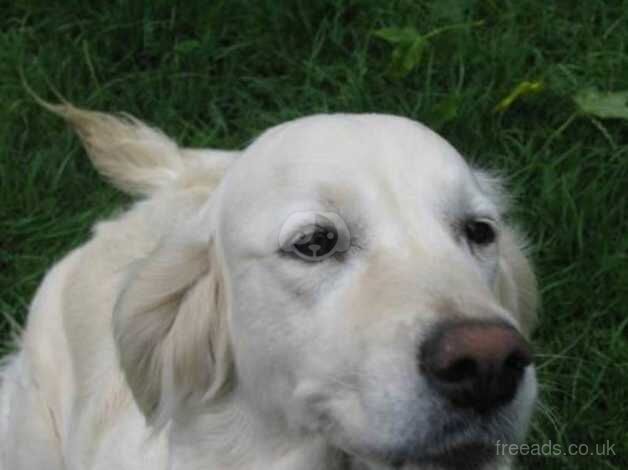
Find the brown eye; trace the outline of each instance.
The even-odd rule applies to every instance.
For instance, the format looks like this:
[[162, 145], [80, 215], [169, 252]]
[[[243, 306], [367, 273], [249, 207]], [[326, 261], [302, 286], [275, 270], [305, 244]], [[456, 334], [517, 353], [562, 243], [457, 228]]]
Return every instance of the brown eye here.
[[472, 220], [465, 223], [464, 230], [465, 235], [469, 241], [477, 245], [487, 245], [494, 242], [496, 237], [495, 231], [492, 225], [488, 222], [480, 220]]

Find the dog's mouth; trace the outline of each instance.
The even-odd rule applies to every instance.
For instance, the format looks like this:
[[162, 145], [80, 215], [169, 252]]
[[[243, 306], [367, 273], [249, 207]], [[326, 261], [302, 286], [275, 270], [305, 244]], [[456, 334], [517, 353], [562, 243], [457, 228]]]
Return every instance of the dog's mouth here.
[[388, 468], [392, 470], [419, 470], [427, 468], [442, 470], [481, 470], [496, 459], [497, 455], [494, 445], [482, 442], [470, 442], [452, 447], [436, 452], [418, 453], [414, 455], [389, 455], [379, 458], [371, 455], [371, 458], [363, 459], [346, 454], [346, 464], [340, 467], [344, 470], [368, 470], [373, 463], [379, 468]]
[[502, 430], [499, 436], [488, 431], [481, 426], [476, 427], [460, 425], [460, 423], [449, 423], [452, 427], [447, 430], [448, 432], [435, 433], [435, 440], [427, 448], [423, 447], [411, 449], [404, 458], [391, 461], [391, 467], [400, 470], [417, 470], [425, 468], [443, 470], [478, 470], [485, 469], [491, 463], [499, 459], [497, 450], [496, 442], [512, 442], [512, 436]]
[[[356, 461], [368, 462], [361, 467], [349, 466], [350, 469], [368, 470], [372, 467], [399, 470], [483, 470], [501, 459], [498, 452], [497, 442], [513, 442], [514, 437], [502, 427], [501, 432], [497, 433], [494, 429], [487, 429], [488, 425], [482, 426], [477, 423], [473, 425], [456, 420], [452, 420], [439, 428], [435, 429], [429, 442], [409, 441], [398, 447], [376, 448], [365, 449], [352, 453]], [[500, 423], [492, 422], [494, 426]]]

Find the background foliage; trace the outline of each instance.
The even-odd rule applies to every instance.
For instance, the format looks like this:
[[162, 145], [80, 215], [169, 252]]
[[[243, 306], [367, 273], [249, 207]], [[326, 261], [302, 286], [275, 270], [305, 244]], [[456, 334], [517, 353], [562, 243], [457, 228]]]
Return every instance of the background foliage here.
[[540, 325], [536, 333], [542, 401], [529, 443], [590, 444], [615, 443], [615, 456], [532, 456], [521, 459], [521, 468], [566, 469], [628, 469], [628, 202], [628, 124], [625, 119], [628, 82], [628, 2], [611, 0], [569, 1], [512, 0], [368, 1], [189, 0], [185, 2], [51, 1], [0, 2], [0, 284], [0, 354], [9, 350], [36, 287], [51, 264], [88, 237], [91, 223], [118, 210], [129, 201], [97, 178], [72, 134], [55, 118], [38, 107], [23, 88], [22, 77], [41, 95], [54, 100], [53, 88], [73, 103], [95, 109], [130, 112], [160, 127], [187, 145], [240, 148], [267, 127], [304, 114], [339, 111], [395, 113], [420, 120], [434, 127], [475, 163], [504, 172], [516, 197], [514, 216], [528, 230], [544, 299]]

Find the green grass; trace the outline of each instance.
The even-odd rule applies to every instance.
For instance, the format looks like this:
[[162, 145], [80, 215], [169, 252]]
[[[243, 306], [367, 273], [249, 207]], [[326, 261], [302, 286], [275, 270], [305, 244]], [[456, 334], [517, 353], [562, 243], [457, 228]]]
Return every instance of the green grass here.
[[[128, 202], [96, 176], [74, 138], [59, 120], [39, 108], [24, 90], [19, 72], [38, 93], [52, 100], [51, 87], [80, 106], [111, 111], [128, 111], [157, 125], [186, 144], [234, 148], [243, 146], [265, 128], [288, 119], [321, 111], [386, 112], [404, 115], [431, 124], [478, 165], [502, 169], [518, 201], [514, 215], [529, 232], [543, 296], [540, 326], [535, 334], [543, 405], [534, 422], [529, 443], [615, 443], [615, 456], [529, 457], [520, 460], [521, 469], [628, 469], [628, 197], [628, 121], [602, 120], [576, 115], [571, 95], [590, 86], [609, 91], [628, 89], [628, 1], [600, 0], [583, 2], [526, 0], [354, 1], [281, 1], [163, 2], [82, 1], [48, 2], [25, 0], [4, 5], [0, 31], [0, 333], [0, 355], [9, 349], [12, 335], [24, 320], [30, 298], [49, 266], [88, 237], [91, 224]], [[424, 35], [443, 26], [482, 22], [432, 36], [419, 64], [404, 77], [390, 72], [392, 46], [373, 33], [380, 28], [411, 26]], [[545, 92], [518, 100], [503, 113], [493, 112], [496, 105], [524, 80], [542, 80]]]

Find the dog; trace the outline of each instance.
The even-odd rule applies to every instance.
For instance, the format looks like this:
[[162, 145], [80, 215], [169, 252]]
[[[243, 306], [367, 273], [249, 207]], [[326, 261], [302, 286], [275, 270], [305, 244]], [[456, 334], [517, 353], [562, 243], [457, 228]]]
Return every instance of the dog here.
[[95, 168], [116, 187], [139, 198], [130, 209], [95, 225], [91, 238], [50, 269], [34, 297], [18, 352], [5, 360], [0, 377], [0, 470], [236, 470], [428, 470], [511, 469], [512, 457], [500, 454], [498, 444], [518, 443], [524, 438], [536, 402], [537, 384], [529, 338], [535, 322], [538, 299], [536, 283], [523, 239], [507, 219], [507, 198], [498, 177], [470, 166], [451, 145], [428, 128], [407, 118], [377, 114], [334, 114], [305, 117], [268, 129], [241, 152], [183, 148], [161, 132], [128, 115], [107, 115], [64, 104], [46, 106], [69, 122], [78, 133]]

